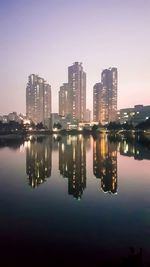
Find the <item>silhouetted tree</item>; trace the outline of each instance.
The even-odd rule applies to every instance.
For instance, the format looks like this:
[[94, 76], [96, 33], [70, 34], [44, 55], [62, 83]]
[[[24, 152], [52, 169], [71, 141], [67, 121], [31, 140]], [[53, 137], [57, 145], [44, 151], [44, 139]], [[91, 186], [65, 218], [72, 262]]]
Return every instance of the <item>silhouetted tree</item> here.
[[37, 124], [36, 127], [36, 128], [40, 130], [41, 129], [45, 129], [45, 127], [42, 122], [41, 122]]
[[98, 127], [98, 125], [94, 124], [92, 128], [93, 133], [94, 132], [97, 131]]
[[59, 123], [54, 123], [53, 128], [61, 129], [62, 127], [62, 125], [58, 122]]

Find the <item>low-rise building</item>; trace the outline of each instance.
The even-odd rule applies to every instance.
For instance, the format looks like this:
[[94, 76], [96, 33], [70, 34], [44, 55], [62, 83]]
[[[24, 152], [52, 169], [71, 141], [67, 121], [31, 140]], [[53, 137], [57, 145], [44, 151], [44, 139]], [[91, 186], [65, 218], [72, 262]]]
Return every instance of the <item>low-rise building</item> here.
[[122, 124], [127, 123], [131, 124], [135, 126], [141, 122], [142, 122], [149, 118], [150, 116], [150, 104], [149, 106], [137, 105], [136, 105], [132, 108], [128, 108], [120, 109], [120, 111], [118, 111], [118, 121]]

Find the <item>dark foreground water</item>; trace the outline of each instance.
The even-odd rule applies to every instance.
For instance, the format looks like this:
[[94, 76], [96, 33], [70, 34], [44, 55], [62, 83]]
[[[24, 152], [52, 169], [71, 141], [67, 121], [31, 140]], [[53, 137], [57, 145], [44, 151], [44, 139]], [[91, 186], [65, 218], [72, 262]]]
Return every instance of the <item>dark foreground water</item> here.
[[[149, 266], [150, 260], [150, 151], [142, 146], [124, 141], [117, 143], [109, 143], [105, 134], [96, 138], [79, 136], [57, 136], [53, 136], [27, 141], [21, 144], [12, 142], [0, 144], [0, 260], [1, 266], [113, 266], [120, 266], [121, 262], [130, 266], [127, 262], [132, 261], [132, 247], [134, 248], [140, 263], [142, 261], [144, 266]], [[142, 254], [138, 251], [142, 247]]]

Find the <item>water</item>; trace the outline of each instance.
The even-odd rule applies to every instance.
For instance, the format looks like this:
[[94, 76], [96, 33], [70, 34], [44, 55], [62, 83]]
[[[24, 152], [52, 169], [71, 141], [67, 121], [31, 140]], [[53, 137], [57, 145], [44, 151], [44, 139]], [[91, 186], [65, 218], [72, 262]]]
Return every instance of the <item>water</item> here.
[[88, 136], [54, 136], [40, 138], [19, 143], [9, 143], [1, 144], [0, 151], [0, 223], [1, 255], [0, 260], [5, 266], [102, 266], [120, 263], [122, 257], [128, 257], [130, 253], [130, 247], [134, 247], [137, 252], [141, 247], [143, 251], [142, 257], [145, 265], [149, 262], [150, 248], [150, 171], [150, 151], [145, 147], [126, 141], [118, 143], [109, 142], [106, 135], [102, 135], [95, 138]]

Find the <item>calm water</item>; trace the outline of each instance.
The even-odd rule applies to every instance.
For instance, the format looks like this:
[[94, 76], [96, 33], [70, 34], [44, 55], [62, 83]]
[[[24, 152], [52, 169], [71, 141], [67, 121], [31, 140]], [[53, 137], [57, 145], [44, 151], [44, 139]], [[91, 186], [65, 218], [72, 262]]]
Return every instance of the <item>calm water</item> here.
[[124, 141], [120, 143], [109, 143], [105, 134], [96, 138], [79, 136], [54, 136], [18, 143], [1, 144], [0, 149], [0, 221], [1, 255], [0, 260], [4, 262], [2, 266], [38, 266], [39, 263], [43, 266], [78, 266], [99, 266], [103, 263], [109, 262], [119, 263], [122, 256], [127, 257], [130, 252], [129, 248], [133, 247], [137, 250], [143, 248], [143, 263], [150, 262], [150, 155], [150, 151], [142, 146]]

